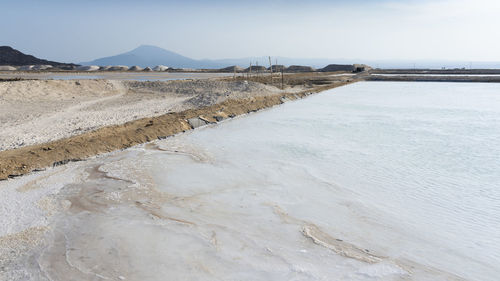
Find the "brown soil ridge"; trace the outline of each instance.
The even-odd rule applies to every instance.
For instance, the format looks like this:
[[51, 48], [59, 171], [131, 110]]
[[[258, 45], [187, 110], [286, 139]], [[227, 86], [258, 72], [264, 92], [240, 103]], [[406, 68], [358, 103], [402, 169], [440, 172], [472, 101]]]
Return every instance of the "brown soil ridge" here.
[[311, 94], [352, 83], [353, 81], [339, 82], [328, 85], [318, 87], [297, 93], [287, 93], [268, 96], [262, 96], [240, 99], [227, 100], [221, 103], [209, 106], [177, 112], [170, 113], [156, 117], [146, 118], [131, 121], [124, 124], [104, 127], [97, 130], [47, 143], [23, 147], [10, 150], [0, 151], [0, 180], [16, 177], [35, 171], [42, 170], [47, 167], [61, 165], [69, 162], [82, 160], [97, 155], [131, 147], [140, 144], [163, 138], [193, 129], [187, 120], [198, 117], [206, 121], [215, 123], [221, 119], [253, 112], [280, 104], [288, 100], [303, 98]]

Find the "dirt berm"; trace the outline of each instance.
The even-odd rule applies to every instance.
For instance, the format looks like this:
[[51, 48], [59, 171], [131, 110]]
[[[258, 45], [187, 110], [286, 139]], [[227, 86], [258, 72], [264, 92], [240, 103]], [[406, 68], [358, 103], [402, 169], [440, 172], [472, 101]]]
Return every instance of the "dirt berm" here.
[[205, 123], [214, 123], [221, 120], [243, 114], [249, 113], [280, 104], [288, 100], [293, 100], [305, 97], [309, 94], [344, 85], [352, 82], [340, 81], [331, 84], [312, 88], [304, 91], [292, 93], [283, 93], [272, 95], [243, 98], [229, 99], [213, 105], [169, 113], [155, 117], [144, 118], [128, 122], [124, 124], [104, 127], [78, 135], [46, 143], [22, 147], [15, 149], [0, 151], [0, 180], [18, 176], [52, 166], [64, 164], [73, 161], [79, 161], [100, 154], [130, 147], [139, 144], [167, 137], [193, 128], [187, 120], [197, 118]]

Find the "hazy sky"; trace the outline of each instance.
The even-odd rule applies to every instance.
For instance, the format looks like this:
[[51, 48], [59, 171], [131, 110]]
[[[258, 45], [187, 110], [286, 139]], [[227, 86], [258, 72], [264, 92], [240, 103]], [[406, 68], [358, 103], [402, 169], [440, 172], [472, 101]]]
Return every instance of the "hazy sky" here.
[[71, 62], [85, 61], [128, 51], [142, 44], [156, 45], [193, 58], [231, 58], [268, 55], [290, 57], [313, 58], [384, 59], [429, 59], [475, 61], [500, 61], [500, 1], [496, 0], [400, 0], [359, 0], [347, 1], [307, 0], [197, 1], [193, 1], [66, 0], [0, 0], [1, 10], [0, 45], [9, 45], [22, 51], [47, 59]]

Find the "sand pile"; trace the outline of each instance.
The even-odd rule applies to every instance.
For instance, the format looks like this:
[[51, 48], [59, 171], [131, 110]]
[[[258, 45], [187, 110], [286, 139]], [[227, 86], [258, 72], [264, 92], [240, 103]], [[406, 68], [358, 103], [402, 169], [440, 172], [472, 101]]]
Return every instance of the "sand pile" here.
[[309, 66], [292, 65], [287, 68], [286, 69], [287, 72], [312, 72], [316, 71], [315, 69]]
[[241, 67], [236, 65], [232, 66], [231, 66], [219, 69], [220, 72], [241, 72], [245, 70]]
[[129, 68], [129, 71], [141, 71], [144, 69], [138, 66], [133, 66]]
[[252, 66], [247, 68], [243, 71], [248, 72], [266, 72], [267, 70], [267, 68], [263, 66]]
[[53, 66], [51, 65], [35, 65], [34, 67], [33, 65], [33, 70], [45, 70], [53, 68]]
[[328, 72], [344, 71], [347, 72], [353, 72], [355, 69], [354, 65], [350, 65], [334, 64], [330, 64], [321, 69], [319, 69], [319, 71]]
[[113, 66], [109, 67], [110, 68], [106, 70], [113, 71], [127, 71], [129, 69], [128, 66], [118, 65], [117, 66]]
[[95, 65], [91, 65], [89, 66], [80, 66], [76, 68], [76, 70], [81, 71], [96, 71], [100, 69], [100, 67]]
[[169, 68], [169, 67], [162, 65], [158, 65], [154, 67], [153, 70], [154, 71], [162, 72], [168, 70]]
[[[272, 67], [273, 72], [280, 72], [285, 70], [287, 68], [283, 65], [278, 65], [274, 64], [276, 65], [272, 65]], [[269, 71], [271, 68], [268, 68]]]
[[34, 67], [34, 65], [22, 65], [24, 66], [20, 66], [19, 69], [21, 71], [28, 71], [33, 69]]
[[2, 66], [4, 65], [0, 66], [0, 71], [14, 71], [18, 70], [16, 68], [12, 66], [6, 66], [8, 65]]

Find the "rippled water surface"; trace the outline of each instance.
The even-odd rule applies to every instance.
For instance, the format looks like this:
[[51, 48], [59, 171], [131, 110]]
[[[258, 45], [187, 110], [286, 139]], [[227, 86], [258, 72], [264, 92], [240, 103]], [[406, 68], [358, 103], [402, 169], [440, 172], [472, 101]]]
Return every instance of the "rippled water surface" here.
[[56, 230], [39, 259], [40, 269], [52, 279], [64, 280], [65, 276], [75, 276], [75, 280], [158, 280], [167, 276], [172, 280], [460, 280], [496, 280], [500, 274], [500, 90], [499, 84], [360, 82], [223, 123], [79, 164], [80, 180], [65, 187], [59, 196], [71, 202], [70, 207], [55, 219]]

